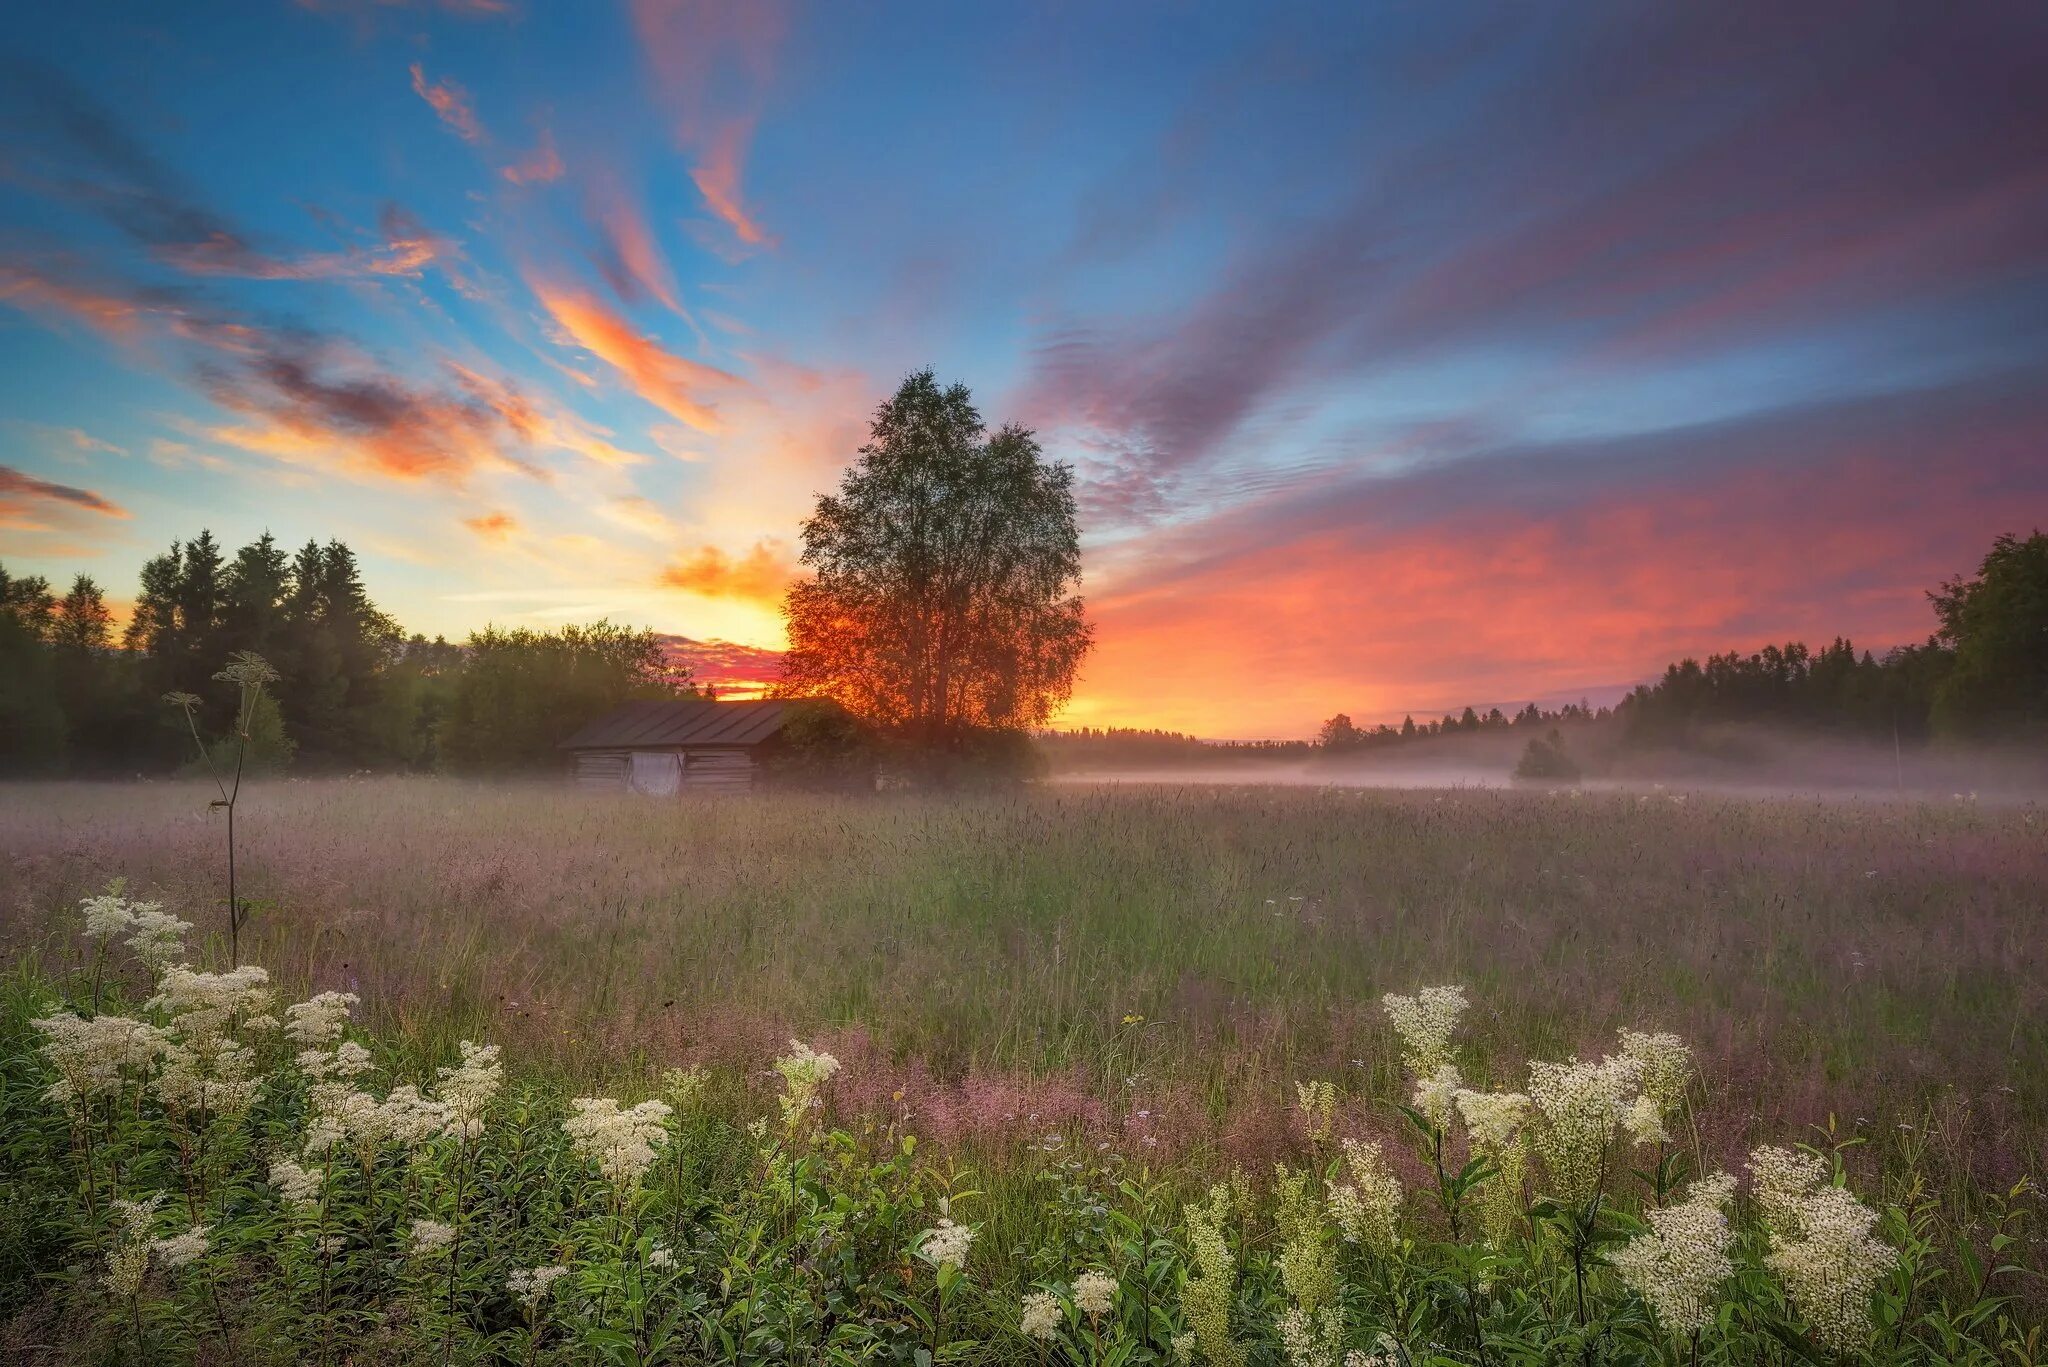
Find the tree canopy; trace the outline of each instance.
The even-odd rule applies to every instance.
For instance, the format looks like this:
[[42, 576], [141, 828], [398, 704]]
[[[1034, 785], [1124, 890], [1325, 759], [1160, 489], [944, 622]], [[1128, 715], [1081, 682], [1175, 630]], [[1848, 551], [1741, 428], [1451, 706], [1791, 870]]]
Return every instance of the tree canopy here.
[[909, 377], [875, 413], [870, 438], [836, 494], [821, 496], [802, 530], [802, 560], [813, 574], [792, 587], [785, 602], [789, 636], [782, 692], [831, 698], [871, 724], [926, 747], [960, 748], [974, 731], [1042, 726], [1067, 699], [1092, 636], [1079, 596], [1080, 556], [1071, 467], [1046, 460], [1031, 431], [1012, 424], [989, 434], [964, 385], [941, 386], [927, 369]]

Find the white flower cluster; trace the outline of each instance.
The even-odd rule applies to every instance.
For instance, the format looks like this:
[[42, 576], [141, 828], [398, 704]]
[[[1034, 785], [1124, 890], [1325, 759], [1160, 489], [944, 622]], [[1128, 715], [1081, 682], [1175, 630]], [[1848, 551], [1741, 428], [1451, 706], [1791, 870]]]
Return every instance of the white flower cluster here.
[[970, 1227], [958, 1224], [949, 1218], [943, 1218], [926, 1236], [920, 1248], [921, 1255], [936, 1267], [959, 1270], [964, 1268], [975, 1233]]
[[195, 1224], [182, 1233], [160, 1238], [151, 1237], [157, 1213], [165, 1198], [160, 1192], [143, 1201], [117, 1199], [111, 1204], [119, 1229], [107, 1256], [108, 1270], [102, 1277], [103, 1284], [118, 1297], [133, 1298], [139, 1294], [152, 1257], [168, 1269], [184, 1268], [210, 1250], [209, 1226]]
[[1897, 1251], [1871, 1233], [1878, 1214], [1845, 1189], [1828, 1182], [1826, 1165], [1818, 1158], [1765, 1147], [1753, 1152], [1750, 1165], [1759, 1205], [1770, 1231], [1771, 1249], [1765, 1261], [1781, 1277], [1792, 1300], [1825, 1345], [1845, 1355], [1866, 1349], [1871, 1331], [1871, 1292], [1897, 1263]]
[[1049, 1291], [1036, 1291], [1025, 1295], [1022, 1302], [1019, 1327], [1024, 1336], [1044, 1341], [1051, 1341], [1057, 1337], [1064, 1315], [1064, 1309], [1057, 1297]]
[[193, 925], [164, 911], [161, 903], [131, 901], [122, 896], [123, 882], [117, 879], [105, 894], [81, 901], [87, 936], [103, 946], [119, 935], [127, 934], [126, 946], [155, 973], [181, 958], [185, 951], [184, 938]]
[[1328, 1079], [1296, 1082], [1297, 1101], [1307, 1138], [1314, 1144], [1325, 1141], [1333, 1134], [1336, 1088]]
[[416, 1256], [431, 1255], [448, 1249], [453, 1243], [455, 1231], [451, 1225], [428, 1219], [416, 1219], [411, 1226], [408, 1241], [408, 1252]]
[[1119, 1285], [1117, 1279], [1104, 1272], [1090, 1270], [1084, 1272], [1074, 1280], [1072, 1287], [1074, 1304], [1081, 1312], [1091, 1317], [1098, 1317], [1111, 1312]]
[[785, 1090], [781, 1103], [786, 1121], [793, 1126], [808, 1111], [820, 1087], [842, 1069], [839, 1061], [831, 1054], [817, 1051], [793, 1038], [789, 1043], [791, 1052], [777, 1059], [774, 1066], [784, 1080]]
[[578, 1098], [571, 1103], [576, 1113], [561, 1124], [579, 1158], [596, 1162], [605, 1179], [621, 1189], [635, 1188], [656, 1159], [656, 1148], [668, 1139], [663, 1122], [673, 1111], [662, 1101], [648, 1100], [623, 1110], [615, 1099], [605, 1098]]
[[39, 1048], [57, 1070], [60, 1079], [44, 1092], [47, 1100], [75, 1109], [96, 1099], [119, 1093], [130, 1079], [139, 1080], [169, 1047], [165, 1034], [156, 1027], [132, 1018], [106, 1015], [85, 1019], [66, 1009], [30, 1023], [46, 1040]]
[[237, 1017], [250, 1017], [266, 1011], [272, 1000], [267, 971], [257, 965], [245, 965], [223, 973], [202, 972], [185, 965], [170, 965], [159, 976], [156, 995], [146, 1005], [169, 1016], [171, 1028], [190, 1043], [219, 1037], [232, 1028]]
[[1463, 988], [1456, 986], [1422, 988], [1415, 996], [1385, 995], [1381, 1003], [1402, 1043], [1404, 1067], [1416, 1078], [1429, 1078], [1453, 1062], [1450, 1040], [1469, 1005]]
[[1525, 1094], [1510, 1092], [1482, 1092], [1466, 1090], [1458, 1093], [1457, 1104], [1475, 1152], [1494, 1168], [1494, 1176], [1479, 1188], [1477, 1202], [1482, 1229], [1489, 1244], [1500, 1248], [1510, 1240], [1525, 1210], [1524, 1197], [1528, 1152], [1526, 1128], [1533, 1105]]
[[1347, 1139], [1342, 1143], [1351, 1181], [1331, 1187], [1327, 1195], [1331, 1214], [1345, 1240], [1382, 1254], [1390, 1253], [1399, 1242], [1398, 1224], [1403, 1195], [1402, 1186], [1385, 1161], [1378, 1143]]
[[269, 1181], [286, 1204], [296, 1210], [303, 1210], [312, 1206], [319, 1200], [323, 1177], [319, 1170], [309, 1170], [287, 1156], [272, 1160], [269, 1169]]
[[303, 1002], [286, 1008], [284, 1030], [285, 1035], [304, 1049], [316, 1050], [328, 1047], [339, 1041], [359, 998], [356, 994], [326, 990]]
[[1337, 1367], [1344, 1331], [1342, 1313], [1336, 1306], [1325, 1306], [1312, 1316], [1297, 1306], [1288, 1309], [1280, 1318], [1278, 1328], [1285, 1356], [1291, 1367]]
[[1579, 1059], [1567, 1063], [1535, 1062], [1530, 1065], [1529, 1098], [1542, 1120], [1533, 1137], [1550, 1179], [1549, 1193], [1575, 1205], [1589, 1200], [1603, 1188], [1608, 1150], [1622, 1121], [1629, 1115], [1640, 1074], [1637, 1062], [1617, 1055], [1595, 1062]]
[[1734, 1195], [1734, 1179], [1723, 1172], [1691, 1183], [1685, 1201], [1649, 1212], [1652, 1231], [1632, 1240], [1609, 1258], [1622, 1279], [1648, 1303], [1667, 1332], [1683, 1337], [1694, 1333], [1713, 1321], [1720, 1288], [1734, 1270], [1729, 1251], [1735, 1238], [1725, 1212]]
[[548, 1265], [527, 1269], [518, 1269], [509, 1274], [507, 1281], [508, 1290], [531, 1312], [550, 1294], [555, 1283], [570, 1272], [568, 1266]]
[[453, 1067], [443, 1066], [438, 1070], [439, 1084], [437, 1089], [441, 1102], [447, 1107], [449, 1132], [457, 1138], [472, 1140], [482, 1135], [484, 1115], [502, 1085], [503, 1075], [500, 1046], [478, 1044], [465, 1040], [459, 1043], [461, 1063]]

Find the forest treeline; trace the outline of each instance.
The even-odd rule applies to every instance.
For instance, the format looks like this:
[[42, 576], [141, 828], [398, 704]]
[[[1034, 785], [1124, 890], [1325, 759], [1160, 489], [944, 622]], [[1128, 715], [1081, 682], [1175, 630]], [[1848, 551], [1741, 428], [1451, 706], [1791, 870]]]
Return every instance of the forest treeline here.
[[16, 577], [0, 565], [0, 774], [104, 776], [172, 773], [196, 759], [183, 714], [163, 701], [168, 693], [194, 694], [200, 728], [211, 739], [225, 736], [233, 717], [237, 690], [213, 678], [237, 651], [261, 654], [279, 673], [251, 726], [253, 765], [318, 772], [439, 769], [490, 771], [551, 767], [560, 762], [553, 746], [579, 725], [628, 699], [689, 693], [688, 675], [671, 667], [655, 633], [602, 623], [543, 631], [486, 627], [459, 644], [407, 633], [368, 596], [353, 551], [339, 540], [288, 551], [267, 534], [228, 556], [207, 531], [146, 562], [130, 618], [119, 633], [102, 587], [82, 574], [61, 595], [41, 577]]

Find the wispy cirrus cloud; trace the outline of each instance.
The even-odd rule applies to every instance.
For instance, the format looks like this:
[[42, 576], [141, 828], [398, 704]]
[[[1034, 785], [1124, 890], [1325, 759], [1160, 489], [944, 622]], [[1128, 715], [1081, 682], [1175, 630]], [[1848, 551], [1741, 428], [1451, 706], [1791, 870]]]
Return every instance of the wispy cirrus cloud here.
[[539, 129], [535, 145], [528, 151], [501, 168], [500, 173], [503, 178], [514, 185], [546, 184], [561, 179], [566, 172], [566, 165], [557, 147], [551, 127], [543, 123]]
[[533, 278], [528, 285], [568, 342], [605, 362], [643, 399], [698, 431], [717, 432], [723, 427], [715, 404], [704, 395], [738, 387], [741, 381], [728, 372], [675, 355], [636, 329], [625, 316], [588, 293], [572, 286]]
[[51, 513], [83, 512], [119, 519], [127, 519], [130, 515], [126, 509], [94, 491], [43, 479], [7, 465], [0, 465], [0, 527], [20, 531], [49, 531], [58, 529]]
[[493, 511], [462, 519], [463, 525], [478, 536], [488, 541], [505, 541], [522, 528], [522, 524], [511, 515], [502, 511]]
[[741, 5], [722, 4], [715, 0], [631, 0], [631, 15], [640, 50], [654, 78], [655, 93], [673, 119], [677, 143], [693, 158], [691, 176], [706, 204], [743, 251], [773, 243], [757, 215], [745, 202], [742, 186], [747, 148], [788, 22], [784, 5], [777, 0]]
[[472, 97], [463, 86], [451, 79], [429, 81], [420, 62], [414, 61], [408, 67], [414, 92], [429, 105], [441, 122], [457, 134], [463, 141], [475, 144], [485, 142], [487, 135], [476, 113]]

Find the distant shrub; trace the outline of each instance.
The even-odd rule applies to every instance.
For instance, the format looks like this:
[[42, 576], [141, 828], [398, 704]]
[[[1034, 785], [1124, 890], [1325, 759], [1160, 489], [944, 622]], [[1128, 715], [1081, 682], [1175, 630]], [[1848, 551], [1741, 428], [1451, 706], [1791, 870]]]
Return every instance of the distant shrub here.
[[1580, 768], [1565, 751], [1561, 735], [1554, 730], [1546, 737], [1531, 738], [1513, 773], [1517, 779], [1547, 782], [1577, 782], [1581, 776]]

